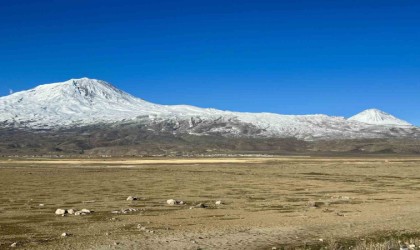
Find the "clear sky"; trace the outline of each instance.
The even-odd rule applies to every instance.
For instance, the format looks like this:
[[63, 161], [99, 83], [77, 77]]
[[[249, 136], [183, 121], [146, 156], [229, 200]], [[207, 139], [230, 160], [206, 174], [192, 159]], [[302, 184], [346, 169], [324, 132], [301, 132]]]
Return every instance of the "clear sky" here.
[[323, 113], [331, 115], [350, 116], [366, 108], [378, 108], [420, 126], [420, 1], [416, 0], [305, 0], [283, 1], [211, 0], [176, 1], [108, 0], [14, 0], [0, 2], [0, 96], [7, 95], [10, 90], [17, 91], [31, 88], [39, 84], [62, 81], [72, 78], [88, 77], [105, 80], [130, 93], [146, 100], [162, 104], [188, 104], [225, 110], [295, 114]]

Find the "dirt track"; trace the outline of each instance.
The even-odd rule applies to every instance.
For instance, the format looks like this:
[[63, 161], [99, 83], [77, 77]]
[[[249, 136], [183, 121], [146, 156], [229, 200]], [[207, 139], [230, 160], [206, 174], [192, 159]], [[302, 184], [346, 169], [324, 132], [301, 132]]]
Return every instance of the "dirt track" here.
[[[15, 241], [21, 248], [32, 249], [234, 249], [269, 249], [282, 246], [293, 248], [306, 245], [317, 247], [322, 239], [328, 242], [345, 239], [360, 239], [368, 236], [401, 233], [418, 233], [420, 218], [420, 158], [348, 158], [344, 159], [334, 158], [244, 158], [208, 159], [119, 160], [68, 160], [60, 161], [42, 160], [0, 161], [0, 248], [7, 248]], [[55, 208], [93, 209], [95, 213], [84, 216], [54, 216]], [[173, 207], [166, 205], [166, 200], [171, 198], [184, 200], [187, 205]], [[111, 211], [132, 207], [140, 210], [127, 214], [112, 214]], [[207, 209], [188, 209], [198, 203], [209, 204]], [[313, 201], [325, 202], [318, 209], [307, 205]], [[139, 201], [125, 201], [128, 195], [139, 196]], [[60, 234], [68, 231], [72, 236], [63, 239]], [[138, 229], [138, 223], [154, 233]], [[225, 204], [217, 206], [213, 203], [221, 199]]]

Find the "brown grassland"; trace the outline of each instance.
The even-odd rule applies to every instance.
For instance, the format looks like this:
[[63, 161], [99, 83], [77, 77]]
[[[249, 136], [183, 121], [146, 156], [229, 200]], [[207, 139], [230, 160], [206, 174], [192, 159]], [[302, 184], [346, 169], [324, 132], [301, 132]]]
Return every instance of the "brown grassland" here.
[[[420, 158], [412, 157], [302, 157], [246, 158], [102, 159], [89, 160], [7, 159], [0, 160], [0, 249], [9, 249], [12, 243], [17, 242], [17, 249], [274, 249], [398, 249], [405, 244], [417, 243], [420, 233]], [[58, 216], [53, 213], [58, 208], [91, 209], [94, 213], [83, 216]], [[165, 201], [171, 198], [184, 201], [186, 205], [168, 206]], [[133, 208], [138, 210], [125, 214], [114, 214], [110, 211]], [[128, 195], [139, 197], [138, 201], [126, 201]], [[200, 203], [207, 204], [207, 208], [190, 208]], [[223, 201], [223, 205], [214, 205], [217, 200]], [[71, 236], [61, 237], [62, 232], [67, 232]]]

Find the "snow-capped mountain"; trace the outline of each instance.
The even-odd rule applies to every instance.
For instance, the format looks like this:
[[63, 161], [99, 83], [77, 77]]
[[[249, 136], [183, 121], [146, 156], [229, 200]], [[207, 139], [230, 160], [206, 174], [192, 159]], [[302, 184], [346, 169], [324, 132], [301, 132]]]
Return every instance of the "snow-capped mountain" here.
[[368, 124], [375, 125], [381, 125], [402, 126], [412, 126], [412, 124], [397, 118], [394, 116], [377, 109], [368, 109], [354, 116], [349, 118], [348, 120], [352, 121], [356, 121]]
[[203, 134], [217, 134], [229, 136], [272, 137], [294, 137], [305, 140], [340, 138], [366, 138], [411, 136], [418, 133], [418, 129], [410, 124], [378, 110], [367, 110], [349, 119], [318, 114], [314, 115], [284, 115], [269, 113], [243, 113], [201, 108], [184, 105], [159, 105], [148, 102], [124, 92], [101, 80], [82, 78], [80, 79], [73, 79], [63, 82], [41, 85], [33, 89], [19, 92], [0, 98], [0, 124], [4, 126], [30, 129], [72, 127], [91, 125], [100, 123], [133, 122], [149, 125], [150, 130], [160, 131], [163, 127], [176, 133]]

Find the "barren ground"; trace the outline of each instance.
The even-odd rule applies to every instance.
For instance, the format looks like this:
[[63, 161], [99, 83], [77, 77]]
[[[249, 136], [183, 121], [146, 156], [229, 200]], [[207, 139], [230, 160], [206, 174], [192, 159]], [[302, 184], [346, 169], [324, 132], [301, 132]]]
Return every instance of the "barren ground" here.
[[[331, 243], [348, 244], [371, 238], [381, 238], [389, 236], [412, 237], [418, 236], [420, 232], [420, 158], [409, 157], [389, 158], [329, 158], [295, 157], [288, 158], [163, 159], [57, 160], [36, 159], [32, 160], [0, 160], [0, 249], [8, 249], [13, 242], [17, 242], [17, 248], [32, 249], [241, 249], [304, 248], [337, 247]], [[58, 208], [92, 209], [94, 214], [82, 216], [57, 216], [53, 213]], [[186, 201], [186, 205], [170, 206], [165, 203], [170, 198]], [[126, 214], [114, 214], [110, 211], [136, 207], [138, 211]], [[315, 200], [326, 203], [317, 208], [307, 205]], [[189, 208], [199, 203], [206, 203], [208, 208]], [[140, 197], [138, 201], [126, 201], [129, 195]], [[63, 232], [71, 233], [70, 237], [60, 237]], [[216, 206], [216, 200], [221, 200], [224, 204]], [[147, 230], [138, 229], [139, 224]]]

